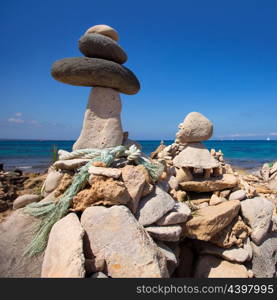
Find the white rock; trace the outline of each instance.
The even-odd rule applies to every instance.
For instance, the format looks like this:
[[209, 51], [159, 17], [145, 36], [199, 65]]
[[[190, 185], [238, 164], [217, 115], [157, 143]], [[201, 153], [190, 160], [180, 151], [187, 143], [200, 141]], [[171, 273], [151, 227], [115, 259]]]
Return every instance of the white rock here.
[[251, 239], [258, 245], [261, 243], [266, 234], [269, 227], [272, 216], [275, 206], [268, 200], [264, 198], [258, 197], [241, 201], [241, 207], [242, 215], [245, 220], [250, 226], [252, 228]]
[[146, 227], [147, 232], [155, 239], [163, 241], [170, 241], [174, 242], [175, 241], [179, 241], [181, 236], [182, 231], [182, 227], [179, 225], [171, 225], [167, 226], [152, 226]]
[[84, 116], [83, 127], [80, 136], [73, 146], [73, 150], [91, 148], [102, 149], [121, 145], [123, 140], [123, 133], [120, 115], [121, 111], [121, 101], [119, 92], [111, 88], [101, 87], [94, 87], [90, 94], [86, 111]]
[[13, 203], [13, 209], [18, 209], [24, 207], [29, 204], [34, 202], [38, 202], [40, 200], [40, 196], [39, 195], [31, 194], [24, 194], [26, 195], [22, 195], [18, 197], [17, 197]]
[[58, 186], [60, 181], [64, 174], [58, 171], [57, 171], [53, 170], [55, 171], [50, 171], [47, 176], [44, 185], [44, 196], [46, 196], [56, 189]]
[[83, 252], [83, 242], [84, 230], [81, 225], [78, 218], [75, 213], [71, 213], [55, 223], [51, 230], [43, 262], [41, 277], [46, 278], [81, 278], [85, 276], [85, 271], [84, 264], [85, 260]]
[[68, 160], [59, 160], [54, 163], [53, 166], [55, 169], [68, 170], [75, 170], [84, 165], [90, 161], [90, 159], [72, 159]]
[[186, 222], [187, 218], [190, 216], [191, 212], [190, 208], [185, 203], [177, 202], [172, 210], [170, 211], [156, 222], [157, 225], [161, 226], [166, 225], [170, 225], [182, 223]]
[[238, 190], [230, 194], [229, 199], [230, 200], [244, 200], [246, 197], [246, 191], [244, 190]]
[[155, 190], [145, 197], [141, 199], [136, 213], [136, 218], [138, 219], [139, 223], [143, 225], [144, 226], [149, 225], [154, 223], [167, 213], [169, 211], [174, 208], [175, 204], [175, 202], [173, 198], [166, 192], [157, 185], [155, 188]]
[[95, 175], [99, 175], [114, 178], [114, 179], [118, 179], [121, 175], [121, 170], [114, 168], [108, 168], [100, 167], [90, 166], [88, 170], [89, 173]]

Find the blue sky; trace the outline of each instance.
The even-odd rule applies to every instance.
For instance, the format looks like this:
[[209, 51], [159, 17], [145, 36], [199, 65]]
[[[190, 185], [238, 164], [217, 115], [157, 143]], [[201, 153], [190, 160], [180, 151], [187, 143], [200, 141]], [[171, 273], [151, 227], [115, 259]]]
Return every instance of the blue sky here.
[[256, 0], [208, 1], [203, 0], [163, 1], [118, 1], [51, 0], [45, 1], [5, 0], [0, 3], [0, 30], [1, 36], [0, 59], [1, 71], [0, 108], [0, 138], [61, 139], [75, 139], [79, 135], [90, 88], [71, 86], [57, 82], [50, 76], [50, 69], [53, 62], [64, 57], [82, 56], [78, 49], [77, 41], [87, 28], [96, 24], [108, 24], [116, 29], [120, 36], [119, 44], [124, 48], [128, 55], [128, 61], [124, 64], [136, 74], [141, 84], [141, 91], [135, 95], [121, 95], [123, 104], [122, 119], [124, 129], [133, 139], [173, 139], [178, 125], [190, 111], [198, 111], [207, 116], [214, 124], [214, 138], [253, 139], [270, 137], [277, 139], [277, 8], [277, 1]]

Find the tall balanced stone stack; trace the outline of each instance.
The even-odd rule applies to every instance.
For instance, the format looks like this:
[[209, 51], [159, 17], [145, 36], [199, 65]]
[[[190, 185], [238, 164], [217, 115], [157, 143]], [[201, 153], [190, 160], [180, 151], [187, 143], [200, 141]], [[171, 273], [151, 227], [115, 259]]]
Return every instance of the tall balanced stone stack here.
[[95, 148], [99, 149], [112, 147], [124, 144], [123, 141], [124, 136], [120, 117], [121, 109], [121, 104], [120, 93], [124, 93], [129, 95], [136, 94], [140, 88], [139, 82], [134, 74], [128, 69], [121, 65], [127, 61], [127, 55], [117, 42], [119, 38], [117, 32], [112, 28], [106, 25], [97, 25], [88, 29], [79, 41], [79, 50], [86, 57], [78, 57], [61, 59], [53, 64], [51, 73], [56, 80], [73, 85], [95, 87], [91, 90], [84, 118], [82, 131], [79, 138], [73, 146], [73, 150], [89, 148]]

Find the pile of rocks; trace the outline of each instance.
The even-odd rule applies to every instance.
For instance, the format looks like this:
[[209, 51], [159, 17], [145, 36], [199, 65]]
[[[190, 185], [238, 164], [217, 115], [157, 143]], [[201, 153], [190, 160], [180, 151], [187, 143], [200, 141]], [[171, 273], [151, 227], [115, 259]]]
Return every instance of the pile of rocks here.
[[[166, 147], [162, 144], [151, 156], [164, 165], [164, 171], [158, 179], [154, 181], [145, 166], [135, 161], [117, 157], [108, 168], [102, 161], [89, 162], [89, 178], [72, 200], [68, 214], [55, 223], [51, 230], [45, 251], [34, 257], [23, 256], [23, 252], [34, 236], [33, 228], [40, 221], [24, 213], [22, 207], [34, 200], [21, 201], [19, 206], [14, 206], [15, 210], [5, 222], [0, 223], [0, 277], [89, 277], [93, 278], [162, 277], [273, 277], [275, 273], [277, 238], [273, 221], [276, 214], [276, 205], [273, 199], [260, 196], [246, 189], [245, 180], [223, 161], [223, 153], [214, 151], [209, 152], [201, 142], [212, 137], [213, 125], [209, 120], [199, 113], [191, 113], [184, 120], [173, 144]], [[126, 61], [126, 55], [114, 40], [118, 40], [118, 35], [115, 30], [105, 25], [91, 27], [80, 40], [79, 45], [81, 52], [89, 57], [65, 59], [54, 64], [52, 71], [53, 76], [60, 81], [76, 85], [95, 86], [91, 93], [81, 135], [73, 149], [94, 148], [100, 149], [131, 143], [121, 129], [119, 91], [130, 94], [138, 91], [139, 85], [134, 75], [120, 64]], [[50, 167], [42, 189], [42, 203], [58, 203], [72, 183], [73, 177], [90, 160], [85, 157], [65, 160], [58, 160]]]

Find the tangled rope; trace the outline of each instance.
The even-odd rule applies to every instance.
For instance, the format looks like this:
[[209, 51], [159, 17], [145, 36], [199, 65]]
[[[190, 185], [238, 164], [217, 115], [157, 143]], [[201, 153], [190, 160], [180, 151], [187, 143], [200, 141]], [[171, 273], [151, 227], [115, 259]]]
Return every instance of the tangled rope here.
[[34, 229], [36, 234], [34, 238], [25, 250], [24, 255], [27, 255], [31, 257], [41, 253], [47, 245], [49, 234], [54, 224], [67, 214], [72, 202], [73, 198], [78, 192], [84, 188], [90, 175], [88, 171], [89, 168], [93, 162], [100, 161], [104, 163], [108, 168], [116, 158], [125, 157], [130, 161], [134, 161], [135, 163], [144, 165], [153, 181], [157, 181], [164, 169], [163, 165], [159, 163], [152, 163], [147, 157], [143, 157], [141, 152], [134, 144], [128, 148], [124, 146], [118, 146], [113, 148], [99, 149], [85, 149], [69, 152], [62, 150], [58, 152], [60, 160], [67, 160], [77, 158], [89, 158], [90, 160], [83, 167], [82, 166], [74, 176], [70, 186], [57, 202], [45, 202], [31, 203], [24, 208], [24, 212], [30, 215], [41, 219], [41, 222]]

